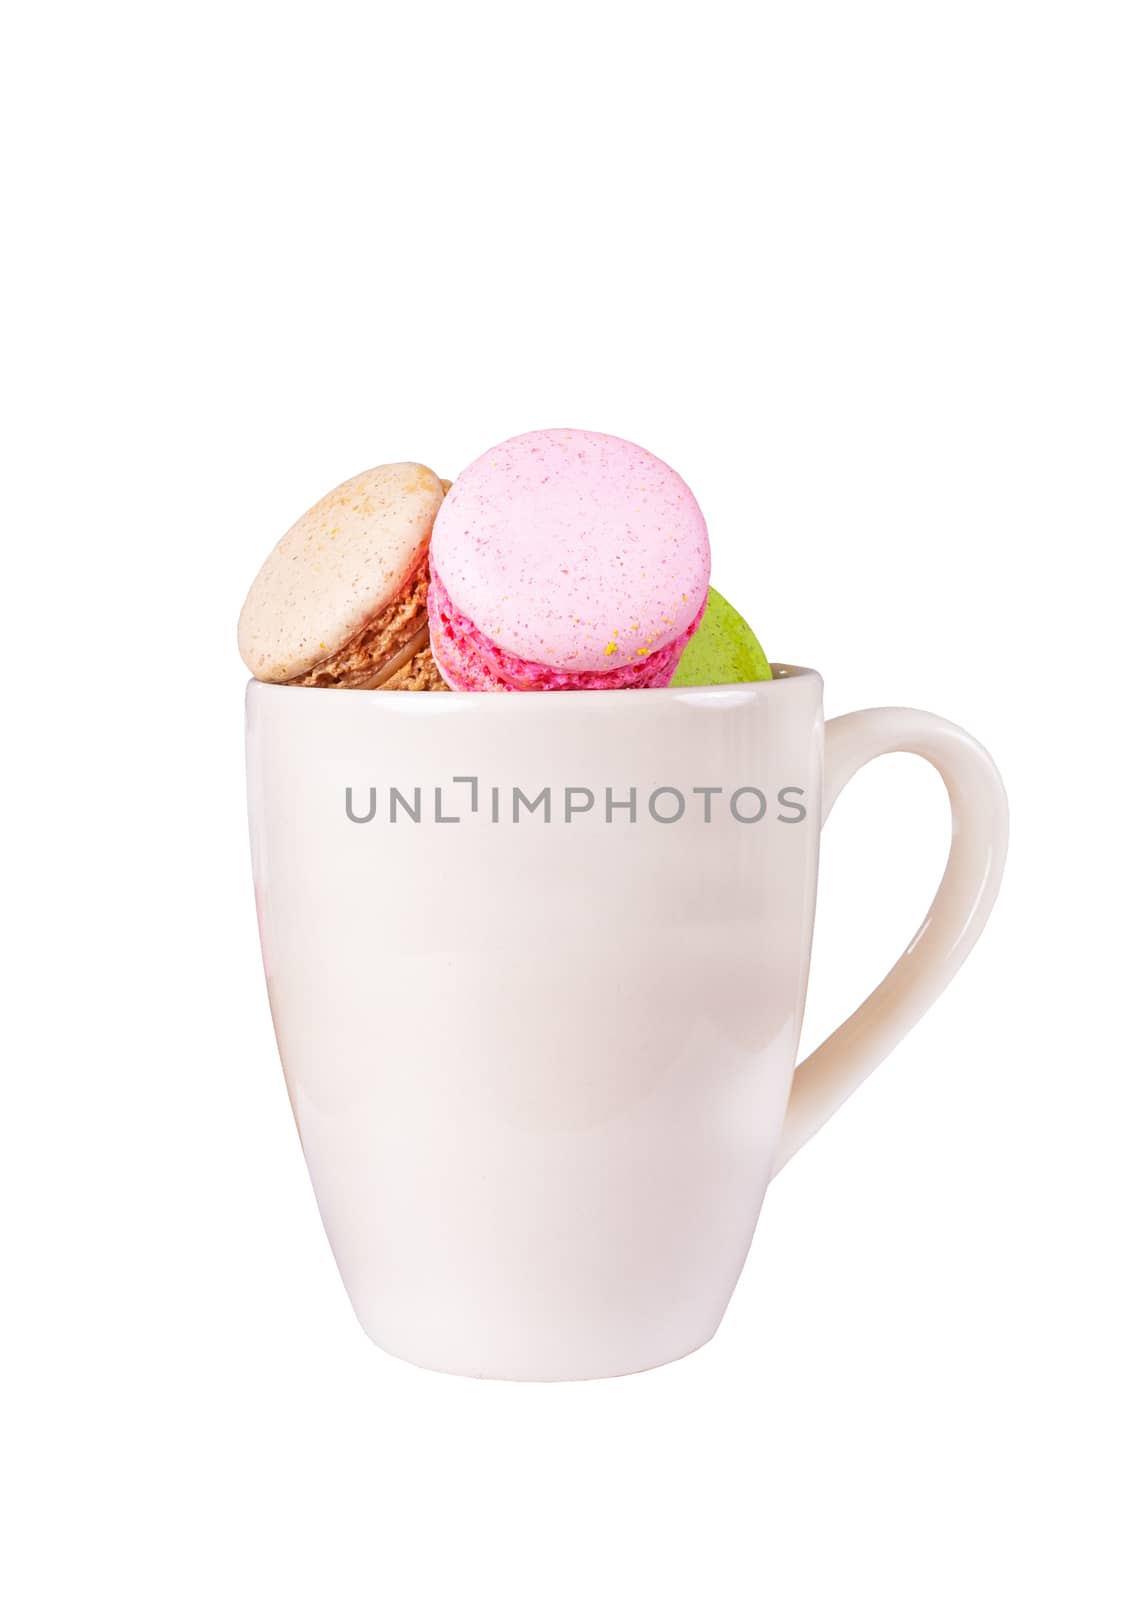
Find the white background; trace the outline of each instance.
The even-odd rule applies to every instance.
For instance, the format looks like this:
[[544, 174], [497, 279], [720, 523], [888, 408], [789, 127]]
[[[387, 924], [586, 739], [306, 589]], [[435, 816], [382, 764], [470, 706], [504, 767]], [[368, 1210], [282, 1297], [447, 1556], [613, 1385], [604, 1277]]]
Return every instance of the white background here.
[[[1140, 128], [1137, 8], [1096, 3], [681, 5], [261, 6], [15, 5], [1, 58], [8, 241], [3, 250], [8, 998], [3, 1109], [5, 1590], [17, 1600], [46, 1596], [460, 1596], [877, 1597], [1138, 1595], [1140, 1142], [1139, 951]], [[1011, 788], [1013, 841], [1007, 885], [977, 953], [937, 1009], [774, 1186], [737, 1296], [714, 1343], [675, 1367], [611, 1383], [532, 1387], [449, 1379], [407, 1368], [370, 1347], [354, 1321], [320, 1228], [282, 1086], [262, 985], [246, 855], [236, 614], [257, 564], [292, 519], [340, 478], [382, 460], [421, 458], [447, 476], [503, 436], [553, 424], [634, 437], [682, 471], [709, 515], [716, 583], [749, 615], [772, 656], [821, 668], [832, 714], [866, 704], [918, 703], [965, 724], [991, 748]], [[807, 1044], [815, 1043], [878, 979], [922, 916], [946, 848], [944, 791], [922, 764], [893, 757], [857, 778], [828, 826]]]

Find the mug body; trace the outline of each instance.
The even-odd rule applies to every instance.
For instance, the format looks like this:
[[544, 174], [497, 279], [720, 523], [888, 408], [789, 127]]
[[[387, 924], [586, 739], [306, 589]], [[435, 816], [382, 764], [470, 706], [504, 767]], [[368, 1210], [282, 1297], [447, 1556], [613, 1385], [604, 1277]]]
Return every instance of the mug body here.
[[390, 1353], [440, 1371], [518, 1379], [588, 1378], [641, 1370], [687, 1354], [715, 1332], [742, 1267], [759, 1214], [790, 1087], [808, 975], [821, 819], [823, 721], [818, 675], [779, 667], [774, 682], [704, 689], [548, 694], [372, 693], [250, 684], [247, 697], [248, 782], [254, 878], [268, 990], [285, 1078], [321, 1215], [352, 1304], [367, 1333]]

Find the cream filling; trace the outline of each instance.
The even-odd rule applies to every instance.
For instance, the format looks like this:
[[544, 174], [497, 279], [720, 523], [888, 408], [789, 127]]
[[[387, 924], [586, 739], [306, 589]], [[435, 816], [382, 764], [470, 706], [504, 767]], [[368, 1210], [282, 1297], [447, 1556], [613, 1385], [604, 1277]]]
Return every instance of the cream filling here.
[[371, 690], [379, 688], [429, 643], [429, 629], [427, 621], [405, 645], [383, 664], [371, 677], [347, 687], [362, 690]]

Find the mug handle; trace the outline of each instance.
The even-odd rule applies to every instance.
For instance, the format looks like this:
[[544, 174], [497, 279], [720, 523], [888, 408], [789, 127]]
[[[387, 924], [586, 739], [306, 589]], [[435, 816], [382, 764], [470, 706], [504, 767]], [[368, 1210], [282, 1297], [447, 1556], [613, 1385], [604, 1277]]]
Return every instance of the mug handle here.
[[919, 755], [935, 766], [945, 784], [951, 807], [951, 844], [943, 877], [922, 925], [895, 966], [851, 1016], [796, 1068], [773, 1170], [775, 1174], [812, 1137], [916, 1023], [950, 982], [977, 940], [992, 909], [1002, 877], [1008, 838], [1008, 806], [1000, 775], [986, 750], [961, 728], [931, 714], [907, 708], [881, 708], [845, 714], [826, 723], [823, 824], [844, 787], [863, 766], [880, 756], [899, 751]]

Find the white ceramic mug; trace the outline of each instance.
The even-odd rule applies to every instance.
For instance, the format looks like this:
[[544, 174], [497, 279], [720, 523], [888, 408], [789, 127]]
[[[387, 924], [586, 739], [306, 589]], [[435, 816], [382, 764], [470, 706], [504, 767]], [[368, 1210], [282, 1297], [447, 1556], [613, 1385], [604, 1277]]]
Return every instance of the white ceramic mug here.
[[[975, 943], [998, 891], [1008, 834], [1005, 794], [990, 757], [961, 729], [919, 710], [872, 709], [823, 723], [821, 678], [811, 671], [779, 667], [772, 683], [681, 690], [503, 695], [357, 692], [250, 684], [246, 706], [253, 865], [268, 989], [286, 1082], [324, 1224], [355, 1311], [368, 1334], [388, 1352], [433, 1369], [518, 1380], [620, 1375], [680, 1358], [714, 1334], [744, 1263], [768, 1181], [926, 1011]], [[878, 990], [794, 1073], [807, 982], [821, 825], [844, 784], [870, 758], [908, 750], [933, 762], [949, 789], [953, 826], [948, 867], [924, 925]]]

